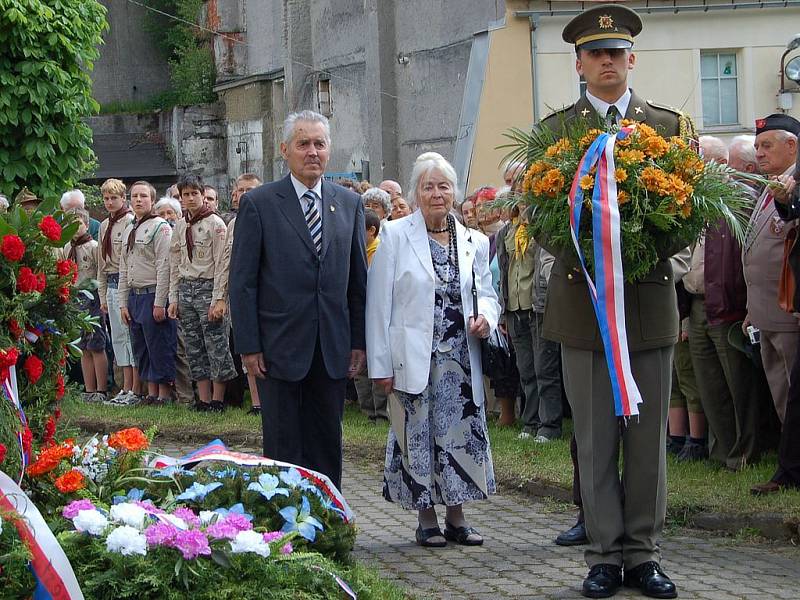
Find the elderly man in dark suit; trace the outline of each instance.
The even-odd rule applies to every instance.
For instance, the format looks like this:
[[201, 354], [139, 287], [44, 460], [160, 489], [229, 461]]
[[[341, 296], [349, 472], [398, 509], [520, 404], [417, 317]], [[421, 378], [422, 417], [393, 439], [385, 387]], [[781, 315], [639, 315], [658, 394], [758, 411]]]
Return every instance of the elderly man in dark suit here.
[[363, 205], [359, 195], [321, 179], [329, 158], [330, 132], [327, 119], [318, 113], [306, 111], [290, 114], [285, 123], [281, 152], [291, 173], [279, 181], [262, 185], [242, 196], [232, 251], [229, 291], [235, 346], [249, 372], [256, 375], [261, 399], [264, 456], [304, 466], [326, 474], [338, 488], [341, 484], [342, 459], [341, 424], [347, 376], [351, 378], [361, 371], [365, 358], [365, 307], [367, 270]]
[[[593, 598], [612, 597], [621, 585], [639, 588], [647, 597], [674, 598], [677, 594], [675, 586], [661, 568], [658, 541], [666, 514], [666, 478], [665, 435], [672, 366], [672, 349], [678, 338], [678, 311], [671, 257], [692, 240], [668, 240], [659, 249], [660, 263], [640, 281], [625, 285], [625, 319], [632, 371], [643, 398], [639, 418], [626, 422], [615, 416], [609, 372], [587, 284], [573, 251], [551, 246], [547, 240], [537, 240], [557, 257], [550, 278], [542, 335], [561, 343], [565, 387], [573, 414], [582, 504], [589, 544], [584, 555], [590, 570], [583, 583], [582, 595]], [[691, 134], [691, 122], [674, 110], [641, 99], [628, 88], [627, 75], [634, 68], [633, 39], [643, 28], [636, 12], [622, 5], [601, 5], [590, 8], [572, 19], [562, 32], [563, 40], [576, 46], [576, 67], [587, 83], [587, 92], [573, 105], [545, 118], [538, 126], [564, 136], [567, 123], [580, 118], [595, 123], [601, 117], [609, 127], [624, 118], [647, 123], [666, 137]], [[622, 477], [618, 470], [620, 443], [624, 454]]]

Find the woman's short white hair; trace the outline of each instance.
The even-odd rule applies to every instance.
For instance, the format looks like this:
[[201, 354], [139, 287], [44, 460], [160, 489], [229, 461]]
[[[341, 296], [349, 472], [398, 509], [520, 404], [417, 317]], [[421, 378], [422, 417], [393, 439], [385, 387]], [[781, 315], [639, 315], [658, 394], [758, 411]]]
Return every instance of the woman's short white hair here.
[[415, 210], [417, 206], [417, 197], [418, 187], [423, 176], [434, 170], [439, 170], [444, 177], [449, 181], [453, 188], [454, 192], [454, 204], [459, 203], [457, 174], [452, 165], [441, 154], [434, 152], [427, 152], [418, 156], [412, 169], [409, 188], [407, 198], [410, 206]]
[[154, 212], [158, 213], [160, 209], [167, 207], [171, 208], [176, 214], [178, 218], [182, 217], [182, 212], [180, 202], [170, 196], [164, 196], [155, 204], [154, 208]]
[[389, 194], [383, 190], [377, 187], [371, 187], [362, 194], [362, 200], [365, 206], [370, 201], [375, 201], [380, 203], [387, 215], [391, 212], [391, 198]]
[[7, 210], [8, 209], [10, 205], [8, 200], [5, 195], [0, 194], [0, 206], [3, 210]]
[[73, 207], [71, 205], [71, 201], [74, 199], [78, 201], [78, 205], [77, 208], [85, 208], [85, 197], [82, 191], [78, 189], [73, 189], [68, 191], [63, 194], [60, 200], [60, 205], [63, 211]]
[[290, 113], [285, 120], [283, 126], [283, 143], [289, 144], [294, 134], [297, 121], [310, 122], [315, 122], [320, 123], [324, 126], [326, 140], [330, 146], [331, 141], [329, 120], [323, 115], [314, 111], [308, 110]]

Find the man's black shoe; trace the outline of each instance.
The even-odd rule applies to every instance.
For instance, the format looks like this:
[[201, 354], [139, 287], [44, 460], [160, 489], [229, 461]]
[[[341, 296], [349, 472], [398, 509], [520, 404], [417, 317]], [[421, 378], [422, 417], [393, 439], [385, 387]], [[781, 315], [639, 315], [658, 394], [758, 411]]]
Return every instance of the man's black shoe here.
[[582, 595], [589, 598], [606, 598], [615, 595], [622, 583], [622, 578], [621, 567], [611, 564], [597, 564], [591, 568], [587, 577], [583, 582], [582, 589]]
[[585, 527], [585, 523], [583, 521], [579, 521], [571, 528], [558, 535], [555, 541], [556, 544], [562, 546], [569, 546], [580, 545], [588, 543], [588, 540]]
[[676, 587], [673, 583], [661, 568], [659, 564], [653, 561], [649, 561], [639, 565], [636, 567], [625, 572], [624, 583], [625, 587], [632, 587], [640, 589], [644, 595], [655, 598], [667, 599], [676, 598], [677, 594]]

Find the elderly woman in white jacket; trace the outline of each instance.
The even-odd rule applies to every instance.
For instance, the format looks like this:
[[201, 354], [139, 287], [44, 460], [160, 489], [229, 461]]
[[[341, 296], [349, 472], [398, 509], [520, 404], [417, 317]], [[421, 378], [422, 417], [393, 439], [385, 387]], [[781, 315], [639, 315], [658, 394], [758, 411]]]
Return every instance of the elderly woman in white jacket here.
[[[499, 309], [488, 264], [489, 242], [482, 233], [464, 228], [451, 214], [457, 185], [455, 169], [438, 153], [425, 153], [418, 158], [412, 171], [410, 198], [418, 209], [409, 216], [385, 224], [381, 231], [381, 241], [370, 267], [367, 292], [366, 325], [369, 376], [389, 393], [391, 425], [387, 446], [383, 494], [386, 499], [418, 512], [417, 543], [424, 546], [445, 546], [448, 540], [465, 545], [480, 545], [484, 539], [466, 522], [461, 505], [466, 501], [484, 499], [496, 490], [485, 417], [479, 339], [488, 336], [497, 323]], [[437, 504], [446, 506], [445, 527], [442, 533], [435, 509]]]

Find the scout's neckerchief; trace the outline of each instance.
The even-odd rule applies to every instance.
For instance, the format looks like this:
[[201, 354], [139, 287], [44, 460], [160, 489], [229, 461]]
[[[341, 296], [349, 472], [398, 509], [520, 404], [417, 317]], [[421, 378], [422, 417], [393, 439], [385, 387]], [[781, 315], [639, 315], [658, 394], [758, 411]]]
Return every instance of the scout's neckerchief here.
[[141, 220], [135, 220], [133, 227], [128, 237], [127, 244], [127, 251], [130, 252], [134, 246], [136, 233], [137, 229], [144, 223], [149, 220], [157, 217], [157, 215], [150, 213], [142, 218]]
[[70, 244], [70, 250], [68, 254], [68, 259], [77, 262], [77, 248], [93, 240], [92, 236], [86, 231], [84, 234], [77, 238], [72, 240]]
[[112, 252], [112, 244], [111, 233], [114, 225], [124, 217], [132, 212], [129, 207], [123, 206], [121, 209], [109, 215], [109, 220], [107, 228], [104, 233], [102, 240], [102, 256], [104, 260], [108, 259]]
[[[632, 374], [626, 332], [624, 296], [624, 277], [621, 252], [621, 230], [613, 151], [617, 139], [626, 139], [634, 129], [633, 125], [621, 128], [617, 133], [605, 133], [598, 135], [581, 160], [574, 178], [569, 196], [571, 236], [587, 282], [601, 334], [612, 387], [616, 416], [627, 417], [639, 414], [638, 406], [642, 401], [641, 394]], [[595, 281], [590, 277], [579, 241], [580, 223], [584, 194], [579, 182], [597, 164], [597, 174], [592, 196], [592, 228]]]
[[190, 217], [187, 212], [187, 219], [186, 217], [187, 224], [185, 236], [187, 248], [188, 259], [191, 262], [193, 258], [193, 250], [194, 246], [192, 230], [192, 226], [207, 217], [216, 213], [208, 205], [205, 201], [203, 205], [197, 213]]

